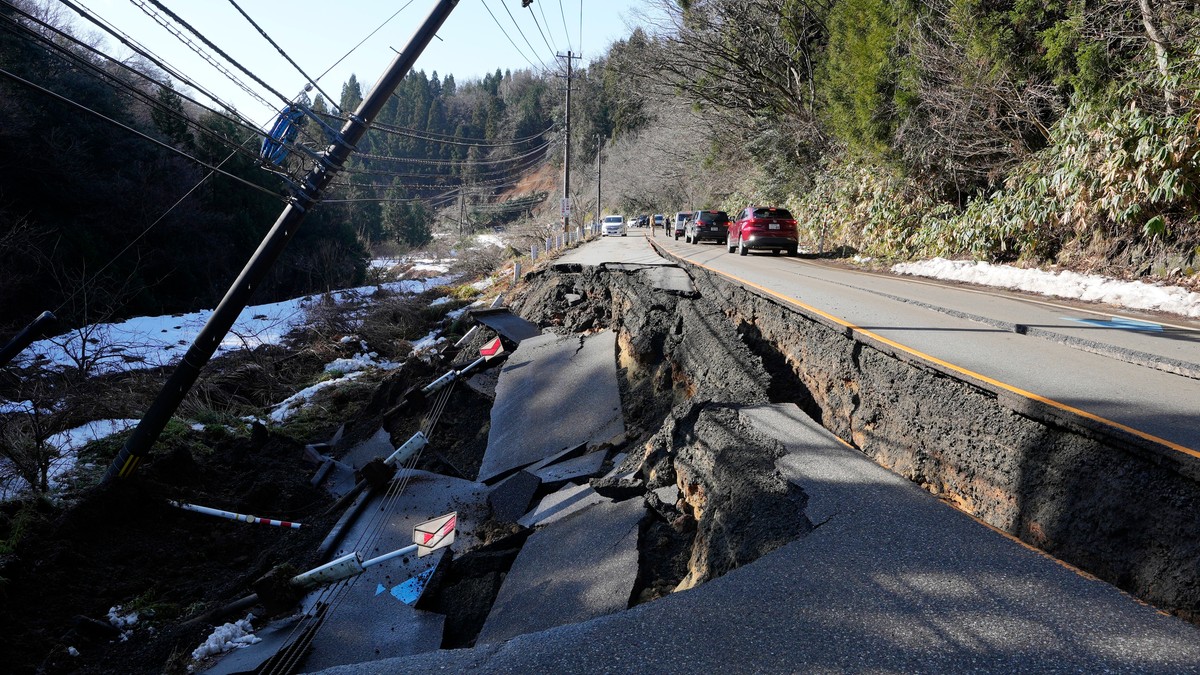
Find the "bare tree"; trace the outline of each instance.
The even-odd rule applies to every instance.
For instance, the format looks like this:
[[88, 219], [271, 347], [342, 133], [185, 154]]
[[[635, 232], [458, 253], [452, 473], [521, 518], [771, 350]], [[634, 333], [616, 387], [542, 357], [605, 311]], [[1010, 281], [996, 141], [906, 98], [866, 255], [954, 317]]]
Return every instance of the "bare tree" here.
[[955, 37], [964, 29], [956, 24], [945, 2], [927, 3], [933, 11], [925, 20], [915, 22], [905, 41], [910, 54], [917, 63], [915, 88], [918, 102], [895, 133], [894, 143], [910, 167], [936, 182], [960, 187], [994, 184], [1031, 152], [1045, 144], [1049, 137], [1048, 125], [1061, 113], [1064, 103], [1053, 84], [1032, 79], [1021, 81], [1003, 66], [969, 56], [962, 40]]

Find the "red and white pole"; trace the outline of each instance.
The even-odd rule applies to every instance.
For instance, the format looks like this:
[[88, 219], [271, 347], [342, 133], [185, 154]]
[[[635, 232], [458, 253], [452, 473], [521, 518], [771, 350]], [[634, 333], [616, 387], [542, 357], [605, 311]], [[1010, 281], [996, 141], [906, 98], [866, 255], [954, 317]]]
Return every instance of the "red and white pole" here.
[[294, 522], [270, 519], [211, 508], [177, 501], [172, 501], [172, 505], [181, 509], [218, 517], [254, 524], [261, 524], [296, 529], [300, 529], [303, 524]]

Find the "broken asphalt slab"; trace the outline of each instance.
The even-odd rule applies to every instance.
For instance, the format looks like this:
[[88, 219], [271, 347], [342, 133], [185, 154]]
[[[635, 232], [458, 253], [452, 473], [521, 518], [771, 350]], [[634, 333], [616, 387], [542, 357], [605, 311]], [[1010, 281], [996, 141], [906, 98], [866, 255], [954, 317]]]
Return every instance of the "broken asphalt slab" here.
[[550, 485], [561, 484], [567, 481], [592, 476], [599, 473], [607, 456], [607, 451], [596, 451], [538, 469], [535, 474], [545, 484]]
[[564, 518], [533, 534], [527, 541], [506, 577], [476, 644], [501, 641], [518, 635], [582, 621], [623, 610], [628, 606], [638, 570], [638, 532], [644, 509], [640, 500], [629, 500], [618, 503], [598, 503], [568, 518]]
[[492, 518], [497, 521], [507, 523], [515, 522], [527, 512], [529, 505], [541, 484], [541, 479], [527, 471], [518, 471], [495, 485], [489, 493], [487, 499]]
[[544, 497], [534, 509], [520, 518], [517, 522], [524, 527], [534, 527], [548, 524], [591, 506], [609, 500], [599, 494], [589, 485], [576, 485], [570, 484], [557, 491]]
[[506, 307], [475, 310], [470, 313], [471, 318], [511, 341], [518, 344], [525, 340], [542, 334], [541, 330], [534, 324], [514, 314]]
[[502, 369], [496, 392], [496, 401], [491, 411], [491, 424], [487, 447], [479, 473], [479, 481], [487, 481], [513, 469], [535, 463], [568, 448], [602, 443], [625, 430], [616, 370], [616, 337], [610, 330], [586, 337], [546, 334], [524, 340]]
[[[387, 653], [395, 657], [440, 649], [445, 616], [415, 609], [401, 600], [412, 578], [434, 567], [448, 551], [440, 550], [421, 558], [414, 553], [376, 564], [342, 585], [331, 599], [328, 589], [319, 589], [309, 594], [302, 603], [306, 611], [315, 615], [318, 602], [330, 603], [322, 618], [321, 628], [313, 634], [305, 667], [314, 670], [376, 658]], [[352, 522], [341, 539], [340, 549], [329, 557], [333, 559], [354, 551], [366, 560], [413, 544], [413, 527], [450, 511], [459, 512], [457, 536], [450, 548], [462, 552], [479, 544], [473, 530], [487, 517], [486, 495], [489, 489], [482, 484], [423, 471], [402, 469], [398, 473], [392, 487], [404, 489], [395, 494], [379, 493], [370, 496], [359, 517]], [[250, 646], [239, 659], [260, 658], [263, 662], [285, 645], [275, 644]], [[289, 640], [301, 639], [302, 632], [297, 631]]]
[[663, 670], [702, 673], [735, 668], [747, 672], [949, 672], [1200, 673], [1200, 630], [1133, 599], [1112, 586], [1083, 575], [984, 526], [847, 447], [790, 404], [747, 407], [742, 412], [758, 431], [779, 438], [787, 452], [776, 465], [808, 494], [807, 512], [816, 526], [808, 535], [703, 585], [616, 614], [468, 650], [443, 651], [327, 672], [331, 675], [473, 669], [482, 672], [645, 672]]

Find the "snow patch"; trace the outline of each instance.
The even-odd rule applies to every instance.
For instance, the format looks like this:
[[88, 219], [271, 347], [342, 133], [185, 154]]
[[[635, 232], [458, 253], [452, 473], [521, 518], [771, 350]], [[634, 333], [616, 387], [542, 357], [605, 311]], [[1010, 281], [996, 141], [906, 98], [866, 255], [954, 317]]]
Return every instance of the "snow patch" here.
[[485, 246], [491, 246], [503, 248], [507, 245], [502, 238], [496, 234], [492, 233], [475, 235], [475, 241], [479, 244]]
[[1086, 275], [1069, 271], [1053, 272], [1002, 265], [995, 265], [980, 261], [953, 261], [940, 258], [894, 265], [891, 270], [896, 273], [959, 281], [989, 286], [1008, 288], [1052, 296], [1104, 303], [1132, 309], [1154, 310], [1195, 318], [1200, 317], [1200, 295], [1179, 287], [1158, 285], [1137, 281], [1123, 281], [1097, 275]]
[[379, 361], [377, 352], [360, 353], [348, 358], [339, 358], [325, 365], [324, 372], [339, 372], [344, 374], [353, 373], [366, 370], [372, 367], [391, 370], [399, 368], [401, 364], [388, 361]]
[[132, 633], [133, 627], [139, 622], [139, 615], [137, 611], [125, 612], [122, 606], [118, 605], [109, 609], [107, 615], [109, 623], [120, 631], [120, 641], [127, 641]]
[[[34, 365], [60, 369], [87, 365], [95, 375], [168, 366], [178, 362], [212, 315], [212, 309], [187, 314], [132, 318], [121, 322], [98, 324], [33, 343], [14, 361], [25, 368]], [[217, 348], [214, 357], [237, 351], [253, 349], [263, 345], [280, 344], [285, 336], [307, 324], [307, 309], [326, 300], [326, 296], [317, 294], [279, 302], [247, 307], [239, 315], [233, 326]], [[381, 291], [398, 294], [415, 294], [455, 282], [456, 276], [443, 274], [432, 278], [397, 281], [330, 292], [327, 297], [338, 303], [359, 301]]]
[[251, 623], [256, 617], [252, 614], [248, 614], [246, 618], [233, 623], [227, 623], [216, 628], [201, 645], [192, 652], [192, 659], [198, 661], [210, 656], [221, 654], [238, 648], [242, 648], [262, 641], [255, 634]]
[[301, 409], [319, 392], [325, 389], [339, 386], [349, 381], [356, 379], [364, 374], [363, 371], [350, 373], [340, 378], [320, 382], [298, 392], [274, 406], [274, 410], [269, 415], [269, 420], [278, 424], [285, 421]]

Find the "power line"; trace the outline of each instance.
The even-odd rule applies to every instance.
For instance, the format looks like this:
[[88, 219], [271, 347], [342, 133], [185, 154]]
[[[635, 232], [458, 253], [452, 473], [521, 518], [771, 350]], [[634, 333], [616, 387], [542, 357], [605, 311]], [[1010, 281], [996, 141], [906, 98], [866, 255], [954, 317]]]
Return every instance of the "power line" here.
[[[164, 60], [100, 17], [68, 0], [58, 0], [82, 17], [111, 35], [133, 52], [146, 59], [181, 82], [203, 94], [212, 101], [229, 111], [238, 121], [237, 123], [252, 129], [257, 128], [253, 122], [237, 112], [236, 108], [202, 86], [194, 82]], [[212, 110], [190, 98], [187, 99], [206, 109]], [[229, 114], [217, 113], [228, 119]], [[120, 61], [107, 57], [116, 62]]]
[[[290, 98], [286, 97], [230, 56], [178, 15], [164, 5], [158, 0], [149, 0], [156, 8], [163, 12], [194, 35], [210, 48], [217, 52], [221, 57], [268, 90], [286, 104], [291, 102]], [[135, 5], [142, 7], [141, 0], [133, 0]]]
[[562, 0], [558, 0], [558, 4], [560, 11], [560, 15], [562, 22], [564, 30], [564, 34], [567, 41], [569, 50], [570, 50], [572, 46], [570, 41], [569, 30], [566, 23], [565, 14]]
[[[547, 41], [545, 32], [543, 32], [541, 25], [537, 20], [537, 16], [533, 13], [533, 9], [532, 5], [526, 5], [530, 12], [536, 26], [541, 34], [546, 45], [552, 53], [556, 53], [558, 51], [556, 45], [552, 45], [551, 42], [553, 39], [552, 32], [551, 30], [550, 41]], [[540, 11], [542, 14], [543, 22], [546, 23], [546, 30], [550, 31], [549, 22], [545, 19], [544, 7], [544, 3], [537, 3]]]
[[422, 159], [411, 159], [403, 157], [358, 153], [359, 158], [391, 162], [438, 166], [476, 166], [493, 165], [519, 161], [541, 152], [553, 144], [552, 139], [522, 154], [500, 159], [476, 160], [444, 160]]
[[409, 131], [401, 127], [394, 127], [382, 124], [372, 125], [372, 129], [387, 134], [396, 135], [434, 143], [467, 147], [486, 148], [497, 148], [518, 146], [552, 131], [554, 126], [538, 134], [518, 140], [494, 143], [477, 143], [446, 139], [433, 138]]
[[[244, 148], [245, 143], [239, 145], [224, 136], [194, 120], [181, 111], [167, 107], [148, 93], [117, 77], [87, 59], [48, 37], [21, 25], [15, 18], [4, 16], [8, 22], [19, 27], [43, 44], [43, 49], [62, 58], [66, 58], [96, 74], [106, 84], [127, 91], [148, 106], [183, 121], [188, 127], [254, 160], [258, 159], [257, 154]], [[29, 18], [68, 41], [106, 60], [161, 89], [168, 89], [165, 85], [117, 60], [110, 57], [69, 35], [17, 9], [16, 11]], [[183, 95], [179, 95], [205, 110], [222, 117], [257, 137], [261, 135], [258, 130], [210, 109]]]
[[[182, 43], [207, 62], [211, 66], [253, 98], [268, 108], [275, 107], [258, 92], [245, 83], [215, 58], [204, 50], [165, 18], [139, 0], [130, 1]], [[287, 98], [271, 89], [270, 90], [287, 103]]]
[[229, 0], [230, 3], [260, 34], [265, 39], [298, 71], [305, 79], [311, 85], [330, 102], [334, 109], [338, 109], [340, 102], [336, 102], [325, 92], [320, 87], [269, 35], [237, 4], [236, 0]]
[[[529, 67], [533, 67], [533, 70], [538, 70], [538, 64], [534, 64], [533, 59], [531, 59], [526, 55], [512, 38], [508, 30], [505, 29], [503, 25], [500, 25], [500, 19], [496, 18], [496, 14], [492, 13], [492, 8], [487, 6], [487, 0], [480, 0], [488, 14], [491, 14], [493, 22], [496, 22], [496, 25], [508, 40], [512, 47], [517, 50], [517, 54], [521, 54], [521, 58], [529, 62]], [[550, 72], [546, 66], [545, 62], [542, 62], [541, 67], [541, 72]], [[539, 54], [534, 53], [535, 56]]]
[[384, 21], [339, 59], [322, 73], [316, 80], [319, 81], [366, 42], [389, 23], [406, 8], [412, 4], [413, 0], [409, 0], [388, 18]]
[[[433, 179], [462, 180], [461, 175], [427, 173], [410, 173], [375, 171], [365, 168], [346, 168], [343, 173], [358, 175], [371, 175], [371, 177], [414, 178], [418, 179], [423, 178]], [[486, 172], [481, 172], [471, 177], [485, 180], [489, 180], [500, 175], [509, 175], [526, 171], [535, 166], [539, 166], [547, 160], [546, 156], [527, 158], [527, 165], [496, 169]], [[379, 185], [373, 187], [395, 187], [390, 185]], [[365, 185], [355, 184], [356, 187], [368, 187]]]
[[[509, 16], [517, 30], [518, 33], [529, 47], [531, 52], [534, 56], [538, 56], [537, 50], [533, 47], [531, 43], [520, 27], [514, 16], [508, 8], [507, 3], [501, 1], [501, 5]], [[549, 73], [549, 69], [539, 56], [538, 58], [539, 62], [541, 62], [545, 70]]]
[[0, 74], [26, 86], [42, 92], [65, 103], [72, 105], [142, 138], [162, 147], [195, 163], [252, 188], [270, 195], [284, 202], [288, 201], [279, 194], [269, 189], [251, 182], [234, 174], [224, 171], [157, 139], [104, 115], [81, 104], [5, 70], [0, 67]]

